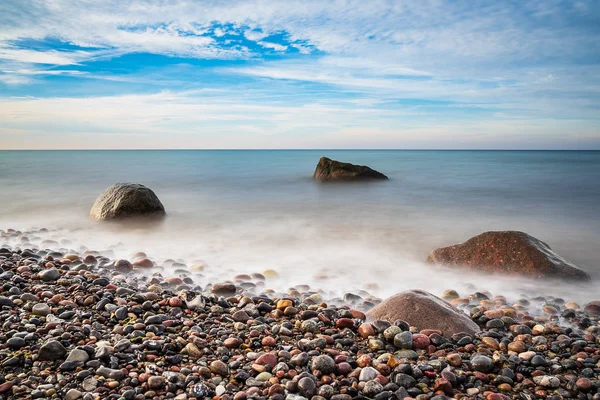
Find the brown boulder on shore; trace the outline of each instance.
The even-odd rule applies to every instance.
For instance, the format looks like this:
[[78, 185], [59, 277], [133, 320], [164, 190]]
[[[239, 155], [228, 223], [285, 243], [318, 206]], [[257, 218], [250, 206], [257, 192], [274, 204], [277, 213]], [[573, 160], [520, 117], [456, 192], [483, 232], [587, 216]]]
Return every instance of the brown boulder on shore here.
[[483, 233], [472, 238], [463, 243], [433, 250], [428, 257], [428, 262], [446, 266], [459, 267], [475, 271], [493, 273], [519, 275], [537, 278], [556, 278], [587, 281], [591, 278], [586, 272], [578, 268], [558, 255], [544, 242], [523, 232], [515, 231], [492, 231]]
[[330, 181], [335, 180], [340, 181], [363, 180], [369, 180], [373, 179], [378, 180], [388, 180], [387, 176], [366, 166], [356, 165], [332, 160], [326, 157], [321, 157], [313, 174], [313, 178], [320, 181]]
[[456, 333], [465, 332], [472, 335], [480, 331], [476, 323], [472, 321], [470, 317], [443, 300], [432, 294], [421, 290], [411, 290], [399, 293], [385, 300], [366, 313], [369, 320], [385, 320], [393, 323], [395, 320], [403, 320], [420, 330], [429, 329], [440, 330], [444, 336], [449, 337]]

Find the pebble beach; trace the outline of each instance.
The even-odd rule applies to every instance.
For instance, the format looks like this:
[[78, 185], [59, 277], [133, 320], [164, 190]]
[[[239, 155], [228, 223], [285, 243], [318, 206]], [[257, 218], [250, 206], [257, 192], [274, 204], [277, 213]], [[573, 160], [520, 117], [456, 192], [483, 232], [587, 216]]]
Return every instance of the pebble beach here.
[[402, 320], [387, 321], [368, 318], [369, 310], [384, 300], [364, 291], [333, 298], [305, 283], [280, 292], [269, 288], [269, 280], [279, 278], [274, 270], [229, 276], [198, 286], [193, 276], [202, 275], [205, 265], [174, 265], [176, 274], [168, 276], [144, 253], [133, 254], [129, 259], [113, 259], [106, 252], [57, 246], [53, 248], [30, 244], [24, 238], [47, 230], [24, 232], [8, 229], [0, 231], [0, 399], [236, 399], [342, 400], [347, 399], [536, 399], [600, 399], [600, 303], [592, 301], [582, 304], [552, 296], [509, 298], [500, 293], [452, 288], [436, 294], [469, 317], [481, 330], [475, 333], [457, 333], [450, 335], [435, 329], [419, 329]]

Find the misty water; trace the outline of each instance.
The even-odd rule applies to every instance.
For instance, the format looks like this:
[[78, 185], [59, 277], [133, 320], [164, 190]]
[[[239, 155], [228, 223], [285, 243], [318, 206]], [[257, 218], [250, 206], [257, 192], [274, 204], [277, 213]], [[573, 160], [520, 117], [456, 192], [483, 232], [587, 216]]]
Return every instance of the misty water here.
[[[48, 228], [48, 233], [31, 235], [29, 248], [49, 239], [58, 241], [64, 249], [112, 249], [116, 256], [128, 258], [142, 250], [159, 263], [168, 258], [190, 264], [202, 261], [207, 266], [203, 275], [195, 277], [200, 285], [232, 278], [237, 274], [275, 269], [281, 278], [267, 282], [267, 286], [280, 291], [301, 283], [336, 295], [363, 289], [380, 298], [405, 289], [425, 289], [439, 295], [445, 289], [467, 290], [467, 286], [509, 296], [544, 294], [582, 302], [599, 298], [595, 284], [600, 276], [597, 251], [600, 240], [600, 151], [351, 151], [312, 150], [308, 151], [0, 151], [0, 186], [2, 195], [0, 229]], [[560, 255], [588, 272], [596, 281], [589, 285], [478, 275], [458, 270], [443, 270], [423, 262], [432, 249], [461, 242], [487, 230], [521, 230], [546, 242]], [[149, 226], [98, 223], [89, 218], [89, 209], [102, 191], [116, 182], [137, 182], [154, 189], [169, 214], [161, 224]], [[389, 176], [389, 181], [343, 184], [321, 184], [310, 179], [320, 156], [371, 166]], [[16, 241], [4, 244], [23, 248], [29, 246]], [[168, 277], [176, 273], [167, 269], [161, 273]]]

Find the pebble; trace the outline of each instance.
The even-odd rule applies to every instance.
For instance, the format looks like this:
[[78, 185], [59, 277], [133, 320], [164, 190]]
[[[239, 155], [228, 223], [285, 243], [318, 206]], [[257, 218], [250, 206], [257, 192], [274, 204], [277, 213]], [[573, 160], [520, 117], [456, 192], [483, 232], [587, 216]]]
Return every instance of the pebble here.
[[[41, 259], [56, 252], [32, 253], [31, 259], [4, 250], [0, 247], [0, 349], [0, 397], [21, 398], [118, 399], [122, 400], [216, 398], [220, 400], [271, 399], [347, 400], [368, 398], [378, 400], [471, 398], [501, 400], [520, 397], [573, 398], [595, 400], [600, 396], [597, 385], [600, 357], [599, 322], [589, 301], [584, 307], [550, 296], [515, 299], [472, 290], [461, 298], [454, 289], [445, 294], [458, 308], [465, 310], [483, 331], [473, 335], [444, 336], [436, 329], [417, 330], [405, 321], [367, 321], [366, 311], [380, 301], [366, 291], [344, 292], [341, 298], [328, 298], [326, 293], [300, 284], [283, 293], [265, 288], [265, 282], [274, 283], [273, 273], [236, 275], [219, 272], [220, 279], [232, 280], [210, 285], [213, 268], [203, 265], [202, 278], [182, 260], [151, 262], [155, 269], [131, 275], [125, 259], [123, 269], [115, 271], [115, 263], [98, 252], [87, 254], [65, 249], [52, 258]], [[132, 257], [135, 269], [150, 267], [150, 258], [143, 253]], [[41, 275], [54, 268], [58, 275], [52, 280], [44, 280]], [[197, 278], [208, 284], [205, 291], [195, 284]]]

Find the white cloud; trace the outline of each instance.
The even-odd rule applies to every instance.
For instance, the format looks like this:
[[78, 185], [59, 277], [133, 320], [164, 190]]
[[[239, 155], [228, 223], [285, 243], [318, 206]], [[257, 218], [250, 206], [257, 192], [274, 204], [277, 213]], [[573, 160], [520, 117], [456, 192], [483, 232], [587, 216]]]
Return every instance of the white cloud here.
[[[579, 141], [600, 145], [594, 136], [594, 125], [585, 120], [555, 120], [526, 117], [514, 119], [512, 115], [491, 117], [486, 120], [447, 118], [441, 127], [433, 113], [417, 107], [388, 109], [385, 102], [362, 102], [349, 106], [339, 99], [326, 103], [313, 101], [295, 105], [268, 101], [268, 95], [262, 93], [248, 94], [243, 101], [227, 91], [204, 91], [176, 92], [166, 91], [149, 95], [131, 95], [79, 98], [0, 98], [0, 133], [3, 148], [210, 148], [308, 148], [312, 147], [353, 148], [369, 147], [412, 148], [431, 147], [432, 140], [437, 148], [478, 147], [545, 147], [550, 143], [572, 147]], [[568, 137], [562, 135], [566, 128], [572, 133]]]
[[266, 48], [269, 48], [278, 51], [284, 51], [288, 49], [288, 46], [283, 45], [275, 43], [262, 41], [257, 42], [257, 43]]
[[[494, 119], [532, 121], [535, 126], [548, 128], [553, 118], [578, 121], [586, 118], [597, 121], [600, 74], [594, 60], [589, 61], [600, 40], [600, 31], [588, 27], [599, 17], [589, 1], [570, 4], [554, 0], [532, 0], [524, 3], [490, 2], [461, 2], [372, 0], [282, 2], [277, 0], [219, 1], [129, 1], [57, 0], [42, 2], [31, 0], [4, 0], [0, 4], [0, 81], [12, 86], [42, 81], [45, 75], [79, 74], [60, 67], [82, 64], [92, 60], [139, 52], [200, 59], [254, 59], [246, 66], [221, 70], [248, 84], [218, 98], [169, 92], [151, 96], [1, 100], [11, 114], [9, 129], [20, 129], [14, 124], [69, 127], [68, 120], [87, 131], [135, 132], [140, 135], [191, 132], [198, 126], [220, 133], [235, 128], [254, 136], [262, 133], [325, 132], [355, 128], [399, 133], [416, 127], [402, 125], [399, 116], [425, 115], [438, 124], [447, 125], [468, 108], [474, 109], [468, 118], [478, 119], [477, 110], [486, 109], [490, 132], [516, 131], [515, 126], [500, 128]], [[247, 47], [224, 35], [235, 35], [281, 53], [293, 47], [302, 53], [284, 61], [262, 62], [253, 45]], [[154, 84], [153, 77], [139, 72], [131, 75], [86, 74], [81, 77]], [[247, 92], [257, 87], [270, 89], [259, 101], [240, 103], [239, 89]], [[54, 50], [38, 48], [29, 44], [48, 39], [84, 48], [70, 51], [66, 45]], [[447, 101], [444, 109], [432, 110], [417, 104], [395, 104], [405, 100]], [[292, 101], [294, 106], [263, 102], [272, 97]], [[565, 124], [558, 124], [567, 135], [576, 136]], [[491, 115], [493, 109], [502, 110], [503, 114]], [[285, 38], [273, 43], [274, 34]], [[435, 132], [434, 125], [427, 127], [428, 132]], [[451, 131], [460, 134], [458, 127]]]
[[26, 49], [10, 48], [0, 48], [0, 59], [1, 59], [23, 63], [40, 64], [58, 65], [60, 66], [73, 65], [83, 60], [91, 58], [91, 53], [84, 51], [78, 51], [68, 52], [52, 50], [44, 51], [39, 51]]

